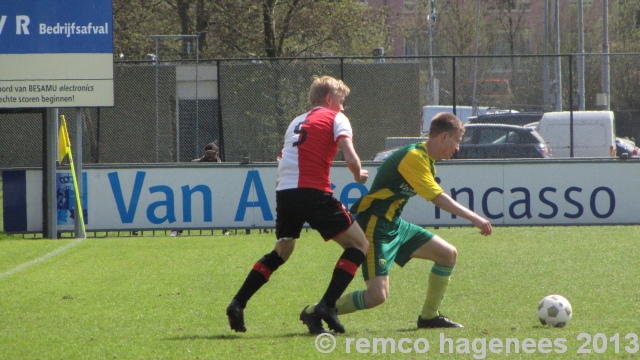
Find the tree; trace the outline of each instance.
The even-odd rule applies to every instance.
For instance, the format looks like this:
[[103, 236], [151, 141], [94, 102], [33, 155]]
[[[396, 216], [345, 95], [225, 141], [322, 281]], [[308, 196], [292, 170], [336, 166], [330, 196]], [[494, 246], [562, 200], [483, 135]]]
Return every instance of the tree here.
[[496, 20], [495, 23], [498, 24], [498, 31], [502, 33], [506, 36], [507, 44], [509, 51], [508, 55], [514, 55], [522, 52], [521, 45], [522, 39], [529, 35], [524, 31], [527, 30], [524, 22], [527, 9], [523, 6], [529, 6], [524, 4], [519, 0], [495, 0], [490, 3], [487, 9], [487, 14], [491, 15], [491, 18]]
[[476, 5], [476, 1], [460, 0], [451, 0], [442, 3], [437, 25], [436, 30], [439, 34], [436, 38], [440, 55], [441, 54], [470, 55], [475, 54], [475, 35], [477, 30], [479, 33], [479, 39], [478, 54], [484, 54], [488, 52], [488, 44], [491, 40], [485, 19], [482, 12], [480, 16], [478, 29], [476, 26], [476, 20], [477, 16]]
[[144, 59], [146, 54], [155, 52], [154, 47], [154, 42], [148, 35], [161, 34], [174, 34], [178, 33], [178, 26], [173, 17], [172, 11], [166, 3], [155, 0], [113, 0], [114, 51], [116, 56], [123, 55], [124, 59], [131, 60], [140, 60]]
[[217, 42], [217, 49], [213, 52], [220, 56], [231, 57], [237, 56], [284, 57], [335, 55], [358, 55], [369, 54], [373, 44], [384, 44], [387, 36], [384, 10], [370, 8], [352, 0], [335, 1], [329, 0], [290, 0], [282, 1], [274, 0], [252, 1], [217, 0], [212, 2], [213, 9], [210, 27], [212, 33]]
[[199, 34], [199, 46], [202, 57], [289, 57], [335, 55], [369, 55], [372, 47], [385, 46], [388, 40], [388, 30], [385, 24], [386, 14], [385, 9], [374, 9], [354, 0], [119, 0], [114, 0], [114, 38], [116, 53], [125, 53], [127, 58], [142, 58], [152, 47], [153, 41], [147, 37], [152, 34], [190, 35]]
[[[164, 0], [169, 6], [177, 12], [180, 26], [180, 35], [198, 35], [198, 46], [201, 52], [207, 52], [207, 38], [206, 34], [208, 29], [210, 13], [208, 8], [205, 5], [205, 0]], [[186, 41], [182, 41], [182, 49], [181, 54], [187, 54], [185, 47], [187, 43]], [[193, 12], [195, 12], [195, 20], [194, 17]]]
[[[635, 52], [640, 52], [640, 0], [629, 0], [625, 1], [620, 1], [616, 2], [616, 7], [609, 11], [610, 52], [628, 53]], [[609, 0], [610, 4], [613, 1]]]
[[[640, 0], [629, 0], [615, 3], [618, 5], [609, 11], [610, 53], [640, 53]], [[612, 105], [619, 109], [640, 109], [640, 97], [637, 90], [640, 85], [640, 68], [634, 60], [634, 56], [616, 56], [611, 58], [612, 67], [610, 77], [612, 93], [611, 100]], [[640, 130], [636, 121], [632, 135], [640, 141]]]

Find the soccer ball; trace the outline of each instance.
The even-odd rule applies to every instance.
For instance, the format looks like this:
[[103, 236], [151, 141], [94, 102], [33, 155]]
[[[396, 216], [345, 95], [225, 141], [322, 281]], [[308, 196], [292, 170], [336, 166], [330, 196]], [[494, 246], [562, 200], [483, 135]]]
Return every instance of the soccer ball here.
[[561, 328], [568, 324], [572, 316], [572, 308], [567, 299], [559, 295], [550, 295], [543, 298], [540, 302], [538, 306], [537, 314], [542, 325], [550, 325], [554, 327]]

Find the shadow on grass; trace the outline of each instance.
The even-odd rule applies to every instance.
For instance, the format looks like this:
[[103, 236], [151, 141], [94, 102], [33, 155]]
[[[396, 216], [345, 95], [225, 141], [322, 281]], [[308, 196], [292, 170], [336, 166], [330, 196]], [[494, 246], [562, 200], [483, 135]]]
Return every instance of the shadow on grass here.
[[[263, 335], [257, 334], [248, 334], [244, 335], [233, 333], [227, 333], [229, 334], [206, 335], [185, 335], [160, 339], [164, 341], [178, 341], [201, 340], [238, 340], [261, 339], [273, 339], [290, 338], [303, 337], [314, 338], [319, 335], [306, 333], [291, 333]], [[347, 334], [342, 334], [330, 333], [337, 338], [344, 337], [359, 337], [372, 334], [366, 329], [362, 329], [360, 330], [351, 331]], [[415, 327], [413, 328], [407, 328], [397, 329], [396, 332], [403, 333], [424, 332], [428, 329], [419, 329]], [[432, 330], [443, 330], [441, 329], [429, 329]]]
[[[403, 328], [395, 330], [396, 332], [403, 333], [409, 333], [420, 332], [426, 335], [433, 334], [438, 334], [447, 331], [457, 332], [458, 331], [463, 332], [461, 331], [469, 330], [469, 328], [423, 328], [414, 327], [410, 328]], [[480, 330], [481, 333], [483, 333], [483, 330], [477, 329], [475, 330]]]
[[309, 337], [315, 337], [316, 335], [301, 333], [285, 333], [287, 334], [275, 335], [247, 335], [247, 336], [235, 334], [202, 335], [188, 335], [166, 338], [161, 339], [167, 341], [210, 340], [225, 340], [248, 339], [256, 339], [279, 338]]

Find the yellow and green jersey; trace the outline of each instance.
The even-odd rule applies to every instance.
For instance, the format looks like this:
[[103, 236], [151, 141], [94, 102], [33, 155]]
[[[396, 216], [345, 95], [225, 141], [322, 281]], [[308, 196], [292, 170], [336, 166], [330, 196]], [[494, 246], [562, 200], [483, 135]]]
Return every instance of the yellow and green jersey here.
[[395, 152], [381, 164], [368, 194], [359, 199], [350, 209], [351, 213], [356, 214], [365, 212], [390, 221], [396, 220], [400, 215], [409, 198], [417, 194], [429, 201], [444, 191], [435, 180], [435, 160], [429, 156], [424, 142], [404, 146]]

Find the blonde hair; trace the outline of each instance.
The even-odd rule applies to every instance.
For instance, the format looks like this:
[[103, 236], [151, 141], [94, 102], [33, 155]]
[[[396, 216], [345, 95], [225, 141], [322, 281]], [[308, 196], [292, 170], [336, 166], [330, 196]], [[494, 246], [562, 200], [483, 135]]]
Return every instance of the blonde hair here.
[[329, 76], [314, 76], [309, 93], [309, 101], [312, 106], [319, 106], [323, 105], [325, 99], [328, 94], [336, 94], [343, 95], [345, 98], [350, 92], [349, 87], [342, 81]]

